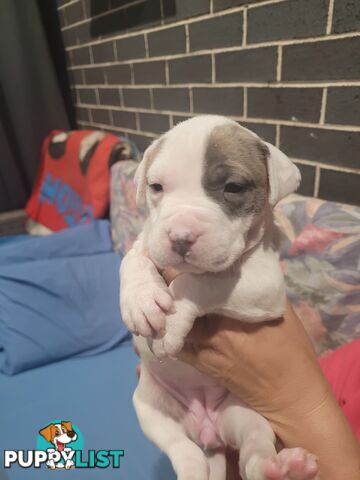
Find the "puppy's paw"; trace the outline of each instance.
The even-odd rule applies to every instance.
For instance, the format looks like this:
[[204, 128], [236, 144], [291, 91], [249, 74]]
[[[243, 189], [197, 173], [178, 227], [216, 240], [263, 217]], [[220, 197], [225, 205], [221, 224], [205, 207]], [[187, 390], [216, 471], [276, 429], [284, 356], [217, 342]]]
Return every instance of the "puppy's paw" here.
[[136, 291], [127, 292], [126, 296], [126, 300], [122, 302], [122, 317], [124, 322], [130, 331], [136, 335], [140, 334], [145, 337], [151, 337], [164, 330], [166, 314], [173, 310], [173, 299], [168, 289], [152, 283], [140, 286]]
[[158, 338], [152, 339], [154, 338], [149, 338], [148, 341], [148, 345], [151, 351], [158, 360], [160, 360], [164, 359], [167, 355], [164, 346], [163, 338]]
[[265, 460], [263, 464], [263, 472], [264, 480], [319, 480], [317, 458], [302, 448], [292, 448], [290, 449], [283, 449], [273, 458]]
[[172, 335], [170, 333], [166, 333], [163, 339], [164, 348], [166, 352], [166, 354], [170, 357], [176, 357], [180, 352], [184, 346], [185, 339], [183, 337]]
[[74, 465], [74, 461], [70, 460], [68, 460], [65, 465], [66, 470], [67, 469], [71, 469], [74, 468], [75, 464]]
[[184, 345], [184, 339], [180, 337], [173, 336], [167, 333], [161, 338], [149, 339], [149, 347], [154, 355], [160, 360], [166, 357], [170, 357], [175, 358], [179, 353], [182, 349]]

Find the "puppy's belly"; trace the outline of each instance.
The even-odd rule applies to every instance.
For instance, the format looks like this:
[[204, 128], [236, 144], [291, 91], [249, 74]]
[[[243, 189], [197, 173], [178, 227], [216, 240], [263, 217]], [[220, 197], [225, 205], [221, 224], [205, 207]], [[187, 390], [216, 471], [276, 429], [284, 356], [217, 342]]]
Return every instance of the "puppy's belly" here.
[[170, 381], [164, 379], [151, 372], [153, 379], [162, 390], [164, 394], [168, 395], [177, 402], [182, 407], [184, 414], [181, 421], [189, 437], [201, 447], [207, 449], [219, 448], [223, 444], [218, 433], [217, 422], [219, 409], [227, 397], [229, 393], [226, 389], [220, 386], [201, 386], [195, 387], [181, 383], [177, 383]]
[[230, 393], [211, 378], [202, 373], [190, 365], [178, 360], [168, 358], [161, 362], [149, 351], [147, 340], [137, 335], [134, 339], [134, 344], [141, 358], [141, 368], [146, 369], [154, 385], [149, 386], [158, 392], [159, 398], [157, 404], [160, 409], [165, 410], [167, 414], [183, 424], [188, 436], [203, 448], [218, 448], [222, 443], [218, 434], [217, 421], [219, 408]]

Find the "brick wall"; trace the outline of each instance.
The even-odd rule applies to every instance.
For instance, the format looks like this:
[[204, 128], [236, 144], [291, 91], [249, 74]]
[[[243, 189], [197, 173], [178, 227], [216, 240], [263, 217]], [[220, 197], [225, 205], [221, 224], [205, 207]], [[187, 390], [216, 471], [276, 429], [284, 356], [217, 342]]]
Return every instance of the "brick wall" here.
[[218, 113], [232, 117], [282, 149], [297, 162], [303, 174], [301, 193], [322, 198], [360, 204], [360, 0], [141, 0], [58, 0], [58, 9], [67, 56], [69, 74], [79, 127], [94, 127], [116, 132], [126, 132], [143, 150], [152, 139], [179, 121], [200, 113]]

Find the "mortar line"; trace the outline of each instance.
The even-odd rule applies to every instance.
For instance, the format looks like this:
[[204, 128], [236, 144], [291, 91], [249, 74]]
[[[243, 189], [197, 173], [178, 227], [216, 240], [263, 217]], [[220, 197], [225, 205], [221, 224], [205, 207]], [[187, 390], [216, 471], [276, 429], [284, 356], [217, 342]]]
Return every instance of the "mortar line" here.
[[165, 0], [160, 0], [160, 10], [161, 22], [162, 26], [164, 23], [164, 6], [163, 1]]
[[194, 109], [193, 96], [193, 89], [191, 88], [189, 88], [189, 95], [190, 109], [190, 113], [194, 113]]
[[149, 58], [149, 49], [148, 36], [146, 32], [144, 35], [145, 51], [146, 58]]
[[190, 53], [190, 41], [189, 30], [189, 26], [187, 23], [185, 26], [186, 48], [186, 53]]
[[69, 1], [69, 2], [58, 7], [57, 8], [58, 10], [62, 10], [66, 8], [71, 5], [76, 3], [80, 1], [78, 0], [73, 0]]
[[[218, 82], [214, 85], [209, 83], [175, 83], [167, 85], [167, 88], [186, 88], [190, 86], [195, 87], [211, 88], [238, 87], [261, 88], [277, 89], [278, 88], [314, 88], [339, 87], [360, 86], [360, 80], [358, 81], [335, 81], [330, 83], [328, 82], [308, 82], [304, 83], [292, 82], [277, 82], [275, 83], [259, 82], [252, 83], [248, 82]], [[121, 83], [122, 87], [135, 89], [152, 88], [156, 88], [163, 87], [163, 84], [127, 84]], [[73, 84], [78, 88], [110, 87], [112, 85], [101, 84], [97, 84]], [[68, 71], [79, 70], [82, 68], [76, 68]]]
[[334, 0], [329, 0], [329, 5], [327, 23], [326, 30], [326, 34], [329, 35], [331, 34], [333, 20], [334, 6]]
[[165, 81], [166, 85], [169, 85], [170, 81], [169, 64], [167, 60], [165, 62]]
[[136, 127], [138, 131], [141, 131], [140, 118], [139, 112], [135, 112], [136, 123]]
[[323, 170], [328, 170], [346, 173], [350, 173], [358, 175], [360, 175], [360, 170], [350, 167], [336, 166], [338, 165], [331, 165], [313, 160], [300, 159], [293, 157], [291, 157], [294, 162], [300, 164], [311, 166], [316, 167], [314, 166], [318, 166]]
[[[321, 125], [317, 123], [295, 122], [277, 119], [269, 119], [250, 117], [245, 118], [244, 115], [238, 116], [228, 115], [228, 117], [238, 121], [245, 121], [250, 123], [272, 125], [288, 126], [296, 128], [308, 128], [322, 130], [343, 131], [351, 133], [355, 133], [360, 132], [360, 126], [351, 125], [351, 126], [328, 124]], [[126, 110], [131, 111], [151, 112], [154, 110], [158, 113], [180, 115], [187, 116], [189, 113], [194, 114], [201, 114], [201, 112], [195, 112], [193, 108], [193, 93], [191, 88], [189, 88], [190, 104], [190, 112], [179, 112], [172, 110], [167, 110], [155, 109], [153, 106], [149, 109], [144, 108], [126, 107]], [[87, 108], [110, 110], [110, 109], [121, 110], [121, 108], [107, 105], [102, 105], [82, 104], [80, 103], [76, 106]]]
[[280, 124], [276, 124], [276, 129], [275, 146], [278, 148], [280, 148]]
[[282, 67], [282, 57], [283, 51], [282, 46], [278, 46], [277, 53], [277, 63], [276, 78], [278, 82], [281, 81]]
[[243, 90], [243, 117], [246, 118], [247, 118], [248, 110], [248, 91], [247, 87], [244, 87]]
[[214, 54], [211, 54], [211, 83], [213, 86], [216, 82], [216, 71], [215, 58]]
[[327, 97], [328, 89], [326, 86], [323, 90], [321, 105], [321, 109], [319, 122], [322, 126], [325, 122], [326, 111], [327, 101]]
[[[212, 14], [204, 14], [206, 15], [190, 18], [172, 23], [170, 27], [174, 27], [203, 21], [211, 18], [229, 15], [233, 13], [244, 11], [246, 7], [249, 10], [254, 8], [258, 8], [262, 5], [258, 4], [250, 4], [245, 7], [243, 6], [230, 9]], [[281, 44], [285, 45], [289, 44], [306, 43], [316, 41], [324, 41], [335, 38], [345, 38], [358, 32], [348, 32], [341, 34], [334, 34], [323, 37], [312, 37], [300, 39], [292, 39], [258, 43], [257, 45], [266, 45], [267, 43], [274, 44]], [[168, 24], [146, 28], [141, 31], [143, 33], [147, 33], [154, 32], [169, 28]], [[112, 37], [114, 39], [126, 38], [139, 35], [139, 31], [134, 32], [129, 32], [117, 34]], [[95, 17], [68, 25], [60, 29], [63, 31], [70, 30], [71, 28], [75, 28], [85, 22], [90, 21]], [[88, 43], [90, 44], [103, 43], [107, 41], [107, 39], [99, 39]], [[274, 3], [280, 3], [279, 1], [273, 2]], [[282, 2], [288, 0], [281, 0]]]
[[247, 8], [244, 8], [243, 15], [243, 30], [242, 45], [245, 46], [247, 45], [247, 10], [248, 12]]
[[316, 165], [315, 170], [314, 189], [313, 196], [316, 198], [318, 198], [319, 192], [320, 181], [321, 169], [319, 165]]
[[[192, 51], [188, 53], [184, 52], [171, 55], [153, 56], [150, 60], [159, 60], [182, 58], [187, 57], [204, 55], [213, 53], [217, 54], [222, 53], [253, 50], [255, 49], [277, 47], [281, 46], [284, 47], [312, 43], [325, 42], [333, 40], [340, 40], [360, 37], [360, 32], [347, 32], [349, 33], [337, 34], [333, 34], [328, 36], [307, 38], [288, 40], [282, 40], [248, 44], [244, 45], [238, 45], [231, 47], [222, 47]], [[107, 39], [93, 42], [88, 42], [83, 44], [66, 47], [66, 51], [70, 51], [88, 46], [98, 45], [99, 44], [106, 43], [120, 39], [117, 37], [113, 37], [112, 40]], [[124, 64], [132, 62], [144, 62], [150, 59], [142, 58], [140, 59], [136, 59], [126, 60], [119, 62]], [[130, 36], [124, 38], [130, 38]]]
[[117, 43], [118, 42], [114, 41], [111, 43], [113, 44], [113, 48], [114, 58], [118, 61]]
[[119, 88], [119, 92], [121, 105], [123, 107], [125, 106], [124, 99], [123, 90], [120, 86]]

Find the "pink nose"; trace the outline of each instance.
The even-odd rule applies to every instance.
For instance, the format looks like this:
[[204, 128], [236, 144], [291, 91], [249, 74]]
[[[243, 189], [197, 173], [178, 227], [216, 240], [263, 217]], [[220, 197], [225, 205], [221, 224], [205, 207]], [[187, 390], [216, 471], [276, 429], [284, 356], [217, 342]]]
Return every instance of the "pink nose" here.
[[185, 256], [190, 250], [192, 246], [196, 241], [199, 235], [187, 229], [181, 229], [177, 228], [175, 229], [171, 229], [168, 233], [171, 244], [172, 250], [181, 256]]

